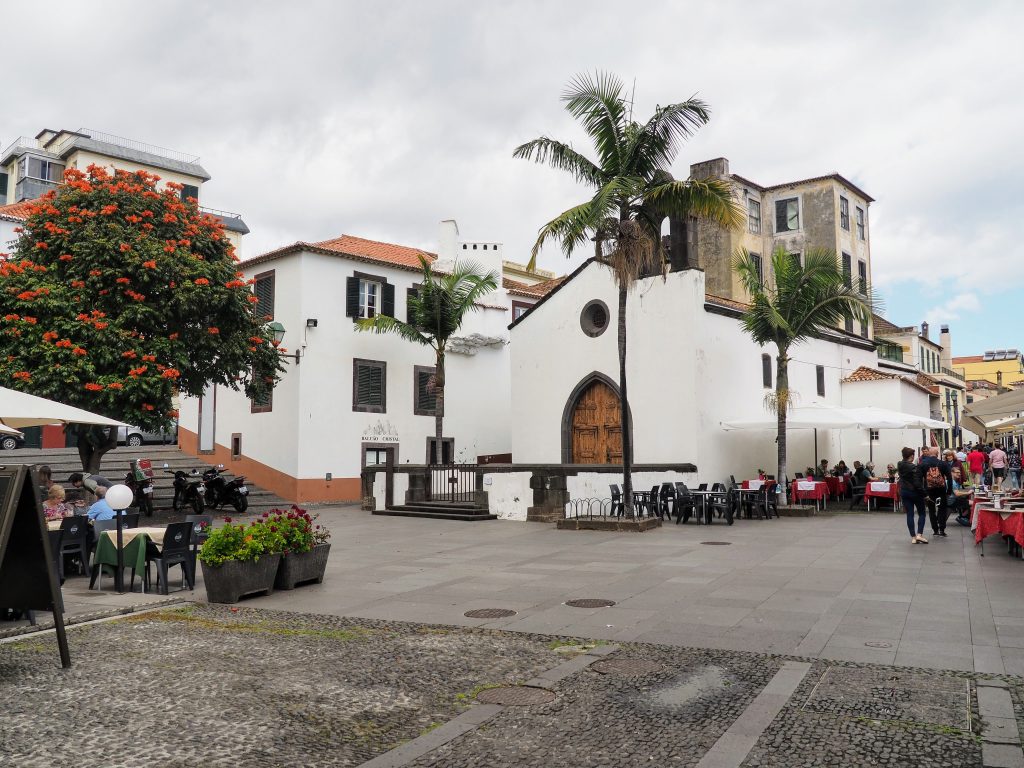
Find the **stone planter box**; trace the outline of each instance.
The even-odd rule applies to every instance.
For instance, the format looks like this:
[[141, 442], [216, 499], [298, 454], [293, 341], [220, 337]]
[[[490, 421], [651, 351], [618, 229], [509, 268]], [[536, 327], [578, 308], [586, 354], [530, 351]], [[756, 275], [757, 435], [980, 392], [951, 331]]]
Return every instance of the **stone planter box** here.
[[214, 567], [201, 562], [208, 601], [212, 603], [235, 603], [243, 596], [264, 592], [269, 595], [273, 592], [275, 578], [281, 558], [281, 554], [263, 555], [256, 561], [229, 561], [220, 566]]
[[661, 527], [662, 521], [658, 518], [639, 518], [635, 519], [623, 518], [582, 518], [562, 518], [557, 521], [556, 528], [560, 530], [591, 530], [614, 531], [642, 532]]
[[288, 554], [281, 557], [274, 584], [274, 589], [289, 590], [294, 589], [298, 584], [310, 582], [322, 583], [330, 549], [330, 542], [314, 546], [309, 552]]

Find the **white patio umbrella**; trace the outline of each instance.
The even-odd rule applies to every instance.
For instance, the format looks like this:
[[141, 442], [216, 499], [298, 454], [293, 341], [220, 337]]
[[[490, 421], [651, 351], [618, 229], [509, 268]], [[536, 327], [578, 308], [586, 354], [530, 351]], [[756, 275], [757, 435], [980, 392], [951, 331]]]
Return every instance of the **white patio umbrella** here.
[[[849, 409], [823, 404], [811, 404], [792, 408], [787, 413], [787, 429], [814, 429], [815, 465], [818, 461], [817, 429], [847, 429], [862, 428], [856, 417]], [[777, 429], [777, 415], [767, 412], [761, 416], [750, 418], [725, 421], [721, 422], [722, 428], [727, 431], [753, 429]]]
[[847, 409], [861, 422], [862, 428], [879, 429], [908, 429], [912, 428], [931, 429], [946, 429], [950, 426], [945, 422], [927, 417], [873, 406]]
[[6, 388], [0, 387], [0, 425], [12, 428], [18, 428], [62, 424], [83, 424], [103, 426], [128, 426], [124, 423], [104, 416], [48, 399]]

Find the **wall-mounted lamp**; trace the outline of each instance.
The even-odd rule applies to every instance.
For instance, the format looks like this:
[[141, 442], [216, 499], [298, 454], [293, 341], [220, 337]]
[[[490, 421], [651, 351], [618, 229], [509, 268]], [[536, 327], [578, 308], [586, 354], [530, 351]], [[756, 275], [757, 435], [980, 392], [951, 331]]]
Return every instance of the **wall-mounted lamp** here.
[[306, 320], [306, 328], [316, 328], [318, 325], [318, 320], [315, 318], [310, 318]]
[[[274, 343], [279, 345], [283, 341], [285, 334], [285, 327], [279, 322], [275, 321], [268, 324], [268, 329], [272, 332]], [[293, 360], [297, 366], [301, 359], [301, 351], [297, 348], [294, 353], [278, 352], [281, 357]]]

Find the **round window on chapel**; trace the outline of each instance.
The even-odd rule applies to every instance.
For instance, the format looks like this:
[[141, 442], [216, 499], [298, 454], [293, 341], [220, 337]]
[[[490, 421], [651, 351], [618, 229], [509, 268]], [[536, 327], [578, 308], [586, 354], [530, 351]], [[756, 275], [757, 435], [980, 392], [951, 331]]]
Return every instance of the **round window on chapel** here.
[[601, 335], [608, 328], [610, 317], [608, 307], [602, 300], [593, 300], [586, 304], [581, 313], [580, 323], [582, 329], [588, 336], [593, 337]]

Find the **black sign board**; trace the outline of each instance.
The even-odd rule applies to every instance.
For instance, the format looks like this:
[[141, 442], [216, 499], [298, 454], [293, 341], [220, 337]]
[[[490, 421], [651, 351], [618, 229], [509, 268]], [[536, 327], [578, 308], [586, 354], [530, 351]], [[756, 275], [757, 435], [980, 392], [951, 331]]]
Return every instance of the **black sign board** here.
[[43, 512], [37, 497], [38, 478], [24, 465], [0, 466], [0, 607], [18, 610], [52, 611], [62, 665], [69, 668], [71, 661], [63, 621], [63, 608], [59, 582], [50, 549], [48, 530]]

